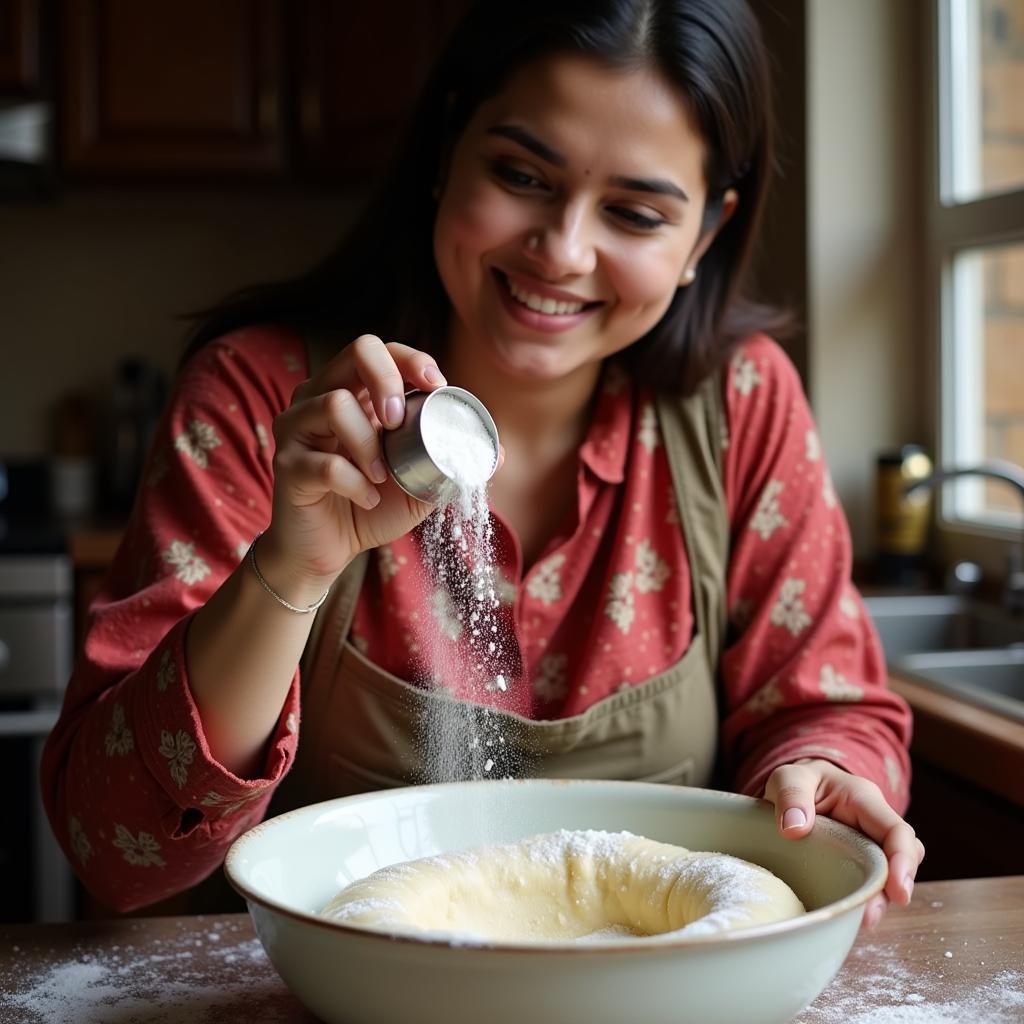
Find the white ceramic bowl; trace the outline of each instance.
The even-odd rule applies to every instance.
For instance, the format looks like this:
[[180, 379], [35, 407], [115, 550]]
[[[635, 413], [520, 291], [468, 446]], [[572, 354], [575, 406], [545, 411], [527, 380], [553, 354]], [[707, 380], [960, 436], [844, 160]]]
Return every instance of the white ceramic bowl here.
[[[337, 799], [292, 811], [258, 825], [233, 843], [224, 865], [228, 879], [246, 900], [259, 938], [280, 976], [308, 1009], [329, 1024], [629, 1024], [781, 1024], [806, 1007], [834, 977], [853, 943], [867, 900], [884, 886], [887, 868], [883, 851], [856, 831], [820, 817], [808, 838], [792, 842], [777, 835], [770, 804], [738, 795], [668, 785], [604, 781], [520, 780], [417, 786]], [[381, 935], [327, 921], [316, 914], [347, 883], [393, 863], [493, 842], [509, 841], [564, 828], [625, 831], [694, 849], [727, 852], [770, 868], [793, 888], [810, 912], [799, 918], [735, 932], [652, 943], [459, 946], [440, 941]]]

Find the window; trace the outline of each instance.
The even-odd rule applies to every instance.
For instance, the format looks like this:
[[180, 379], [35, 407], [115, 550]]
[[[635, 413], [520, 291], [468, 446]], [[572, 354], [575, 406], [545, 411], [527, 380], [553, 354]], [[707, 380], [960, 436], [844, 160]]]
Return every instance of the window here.
[[[940, 455], [943, 466], [969, 466], [997, 458], [1024, 466], [1024, 0], [937, 0], [937, 109], [938, 175], [929, 217], [930, 276], [938, 302], [941, 344]], [[967, 477], [942, 495], [945, 520], [985, 528], [1016, 528], [1021, 522], [1020, 498], [1007, 486]]]

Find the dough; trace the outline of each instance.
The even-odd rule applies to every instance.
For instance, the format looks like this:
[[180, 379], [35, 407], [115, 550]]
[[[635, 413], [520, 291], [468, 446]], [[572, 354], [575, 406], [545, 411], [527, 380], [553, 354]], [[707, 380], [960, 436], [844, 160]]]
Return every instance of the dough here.
[[348, 885], [320, 911], [335, 922], [374, 930], [470, 943], [521, 943], [617, 940], [658, 935], [698, 936], [781, 920], [805, 913], [792, 889], [766, 869], [723, 853], [696, 852], [623, 832], [561, 831], [506, 844], [485, 846], [451, 854], [434, 856], [389, 866]]

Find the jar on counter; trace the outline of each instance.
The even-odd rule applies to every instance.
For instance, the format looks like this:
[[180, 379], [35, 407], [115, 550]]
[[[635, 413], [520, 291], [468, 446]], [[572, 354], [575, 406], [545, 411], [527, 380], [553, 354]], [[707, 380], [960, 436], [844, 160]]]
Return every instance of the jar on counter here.
[[923, 488], [909, 496], [904, 493], [910, 484], [928, 477], [933, 469], [932, 461], [920, 445], [907, 444], [897, 450], [880, 454], [876, 466], [876, 546], [878, 582], [893, 585], [909, 585], [922, 583], [931, 507], [931, 491]]

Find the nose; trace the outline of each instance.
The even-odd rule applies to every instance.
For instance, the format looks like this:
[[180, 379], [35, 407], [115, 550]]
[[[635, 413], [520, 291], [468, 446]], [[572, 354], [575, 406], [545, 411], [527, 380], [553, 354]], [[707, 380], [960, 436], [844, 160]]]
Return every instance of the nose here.
[[597, 254], [593, 232], [584, 211], [565, 207], [558, 216], [536, 226], [527, 234], [524, 245], [527, 256], [543, 277], [550, 281], [582, 276], [592, 273], [596, 266]]

